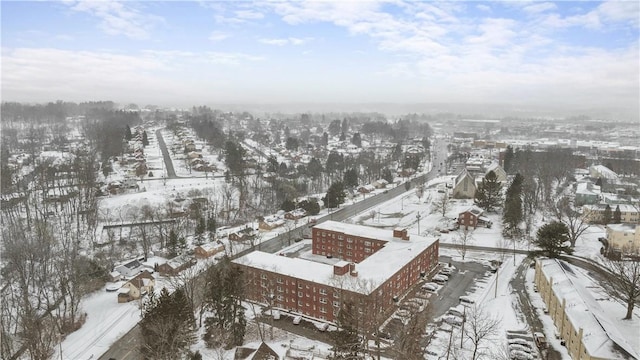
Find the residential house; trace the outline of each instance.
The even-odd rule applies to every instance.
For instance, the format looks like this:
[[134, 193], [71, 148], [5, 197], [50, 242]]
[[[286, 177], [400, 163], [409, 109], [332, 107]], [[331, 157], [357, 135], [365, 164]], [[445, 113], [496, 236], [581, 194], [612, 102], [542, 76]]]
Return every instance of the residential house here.
[[118, 302], [121, 303], [139, 299], [143, 296], [152, 291], [153, 291], [155, 284], [155, 280], [152, 274], [147, 271], [143, 271], [135, 277], [129, 281], [124, 284], [118, 291]]
[[372, 184], [366, 184], [368, 185], [359, 186], [357, 191], [362, 194], [367, 194], [372, 192], [376, 189], [375, 186], [371, 185]]
[[284, 218], [290, 220], [297, 220], [302, 218], [306, 216], [307, 214], [305, 210], [301, 208], [299, 208], [294, 210], [287, 212], [284, 214]]
[[468, 230], [471, 226], [474, 230], [478, 225], [483, 226], [490, 228], [492, 226], [492, 222], [487, 218], [483, 214], [483, 210], [477, 206], [473, 205], [468, 208], [464, 211], [459, 213], [457, 221], [458, 225], [464, 226], [464, 230]]
[[377, 189], [384, 189], [390, 183], [386, 180], [384, 179], [380, 179], [375, 181], [371, 184]]
[[474, 198], [476, 189], [475, 180], [473, 176], [464, 168], [459, 175], [455, 179], [453, 187], [453, 198], [465, 199], [470, 199]]
[[583, 182], [579, 182], [576, 187], [575, 198], [575, 205], [580, 206], [587, 204], [595, 204], [599, 202], [600, 198], [600, 187], [591, 183]]
[[225, 249], [223, 244], [213, 243], [207, 243], [197, 246], [194, 250], [194, 256], [198, 259], [203, 259], [208, 258], [216, 254], [224, 251]]
[[143, 267], [141, 263], [136, 259], [135, 259], [128, 262], [118, 266], [116, 266], [114, 270], [121, 274], [123, 276], [128, 278], [133, 277], [139, 274], [143, 269]]
[[507, 175], [504, 169], [496, 162], [492, 162], [489, 166], [486, 167], [485, 172], [485, 176], [491, 171], [492, 171], [496, 174], [498, 182], [505, 183], [507, 182]]
[[169, 260], [165, 263], [159, 265], [158, 270], [161, 275], [168, 276], [174, 276], [178, 274], [182, 271], [192, 266], [196, 263], [195, 259], [188, 255], [184, 254], [185, 255], [180, 255]]
[[277, 216], [269, 216], [260, 221], [259, 224], [259, 230], [262, 231], [270, 231], [283, 225], [284, 225], [285, 221], [279, 217]]
[[640, 249], [640, 225], [634, 224], [610, 224], [606, 226], [606, 234], [608, 245], [615, 249], [620, 250], [624, 253], [637, 253]]
[[550, 316], [557, 330], [558, 335], [564, 342], [570, 357], [577, 360], [632, 359], [640, 359], [640, 357], [620, 330], [614, 324], [607, 313], [589, 291], [570, 269], [569, 265], [558, 259], [537, 259], [535, 263], [535, 284]]
[[233, 232], [228, 235], [229, 239], [230, 240], [234, 241], [241, 242], [249, 240], [254, 237], [255, 237], [254, 229], [249, 226], [248, 226], [243, 229]]
[[279, 360], [282, 358], [273, 349], [266, 344], [267, 343], [262, 342], [257, 349], [253, 348], [245, 347], [237, 347], [234, 354], [234, 360]]

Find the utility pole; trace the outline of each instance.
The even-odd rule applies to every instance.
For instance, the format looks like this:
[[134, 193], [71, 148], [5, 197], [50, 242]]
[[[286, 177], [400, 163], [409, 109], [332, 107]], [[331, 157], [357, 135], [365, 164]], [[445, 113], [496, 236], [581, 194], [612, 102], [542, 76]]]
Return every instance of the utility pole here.
[[421, 216], [419, 212], [416, 216], [418, 228], [418, 235], [420, 235], [420, 222]]
[[466, 321], [466, 306], [463, 306], [463, 316], [461, 330], [461, 334], [460, 347], [462, 350], [463, 346], [464, 332], [464, 328]]
[[496, 274], [495, 289], [494, 298], [497, 298], [498, 283], [499, 275], [499, 266], [497, 266], [496, 270]]

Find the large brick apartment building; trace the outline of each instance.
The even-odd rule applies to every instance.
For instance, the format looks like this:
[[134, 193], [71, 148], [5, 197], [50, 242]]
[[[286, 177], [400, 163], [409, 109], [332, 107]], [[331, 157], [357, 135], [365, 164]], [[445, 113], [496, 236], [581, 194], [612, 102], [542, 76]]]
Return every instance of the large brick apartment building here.
[[435, 268], [438, 262], [439, 239], [407, 234], [406, 229], [387, 230], [332, 221], [328, 221], [314, 227], [312, 231], [312, 254], [305, 258], [293, 258], [257, 251], [248, 254], [233, 261], [244, 271], [246, 288], [245, 292], [248, 299], [317, 319], [334, 322], [342, 306], [347, 303], [357, 306], [362, 311], [385, 314], [393, 310], [395, 301], [423, 276]]

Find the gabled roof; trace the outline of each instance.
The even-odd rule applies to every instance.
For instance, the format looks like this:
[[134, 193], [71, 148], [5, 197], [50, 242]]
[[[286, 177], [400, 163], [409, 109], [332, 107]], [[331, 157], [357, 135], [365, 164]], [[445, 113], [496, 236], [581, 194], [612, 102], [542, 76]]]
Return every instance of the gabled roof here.
[[474, 181], [474, 177], [470, 174], [466, 168], [463, 168], [462, 171], [458, 175], [455, 180], [455, 186], [456, 186], [461, 182], [463, 181], [465, 177], [469, 177], [472, 181]]
[[477, 206], [475, 205], [473, 205], [461, 212], [461, 214], [464, 213], [469, 212], [476, 216], [477, 217], [481, 216], [483, 214], [483, 210]]

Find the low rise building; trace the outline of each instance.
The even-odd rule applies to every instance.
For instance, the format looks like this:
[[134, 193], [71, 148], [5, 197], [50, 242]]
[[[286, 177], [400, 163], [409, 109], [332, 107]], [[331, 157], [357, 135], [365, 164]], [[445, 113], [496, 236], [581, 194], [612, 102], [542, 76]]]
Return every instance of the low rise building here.
[[432, 271], [438, 264], [439, 242], [436, 238], [408, 235], [406, 229], [384, 230], [364, 226], [328, 221], [312, 228], [312, 259], [293, 258], [257, 251], [248, 254], [233, 261], [245, 273], [246, 292], [248, 299], [317, 319], [334, 322], [341, 308], [347, 304], [358, 307], [360, 311], [370, 311], [372, 319], [381, 319], [377, 316], [393, 310], [395, 302], [423, 276]]
[[537, 259], [535, 265], [535, 283], [544, 303], [561, 339], [565, 342], [568, 352], [572, 359], [581, 360], [630, 359], [640, 359], [633, 347], [625, 338], [591, 294], [577, 278], [575, 273], [570, 269], [570, 265], [558, 259]]
[[640, 225], [634, 224], [610, 224], [606, 226], [606, 236], [608, 245], [614, 249], [620, 250], [624, 253], [637, 253], [640, 249]]

